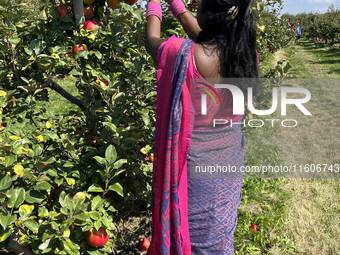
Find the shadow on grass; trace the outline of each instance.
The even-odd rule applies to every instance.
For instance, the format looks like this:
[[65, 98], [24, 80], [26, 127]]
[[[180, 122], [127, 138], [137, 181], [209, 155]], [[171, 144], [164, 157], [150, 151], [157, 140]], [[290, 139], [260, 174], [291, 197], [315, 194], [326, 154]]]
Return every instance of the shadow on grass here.
[[330, 65], [329, 68], [332, 72], [340, 74], [340, 49], [333, 48], [322, 43], [316, 42], [309, 40], [305, 39], [300, 41], [299, 45], [301, 46], [309, 52], [323, 59], [319, 59], [318, 61], [314, 61], [313, 63], [318, 64], [326, 64]]

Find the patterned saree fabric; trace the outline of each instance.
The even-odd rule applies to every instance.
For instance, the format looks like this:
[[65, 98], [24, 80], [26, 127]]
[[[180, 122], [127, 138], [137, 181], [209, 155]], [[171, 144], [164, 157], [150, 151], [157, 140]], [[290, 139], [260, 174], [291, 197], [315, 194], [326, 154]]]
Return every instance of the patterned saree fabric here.
[[152, 255], [233, 254], [233, 235], [237, 221], [237, 210], [241, 196], [242, 176], [212, 176], [206, 173], [197, 174], [195, 166], [206, 164], [231, 164], [239, 168], [243, 164], [245, 143], [243, 135], [239, 126], [231, 127], [227, 126], [219, 129], [203, 130], [195, 129], [195, 102], [190, 101], [190, 88], [192, 79], [196, 76], [193, 69], [192, 56], [193, 40], [183, 39], [173, 36], [160, 47], [158, 54], [158, 60], [157, 115], [155, 154], [153, 173], [153, 206], [152, 210], [153, 226], [153, 234], [150, 247], [147, 254]]

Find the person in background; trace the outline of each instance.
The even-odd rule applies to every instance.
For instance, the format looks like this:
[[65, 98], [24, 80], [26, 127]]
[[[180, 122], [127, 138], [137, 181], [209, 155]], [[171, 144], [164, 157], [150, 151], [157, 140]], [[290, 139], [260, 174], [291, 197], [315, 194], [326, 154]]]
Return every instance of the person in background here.
[[298, 23], [298, 26], [296, 30], [297, 34], [296, 32], [296, 44], [298, 45], [300, 37], [301, 37], [301, 30], [300, 23]]
[[295, 27], [293, 23], [291, 26], [291, 30], [294, 31], [295, 31]]
[[287, 24], [287, 29], [291, 30], [291, 26], [289, 22]]

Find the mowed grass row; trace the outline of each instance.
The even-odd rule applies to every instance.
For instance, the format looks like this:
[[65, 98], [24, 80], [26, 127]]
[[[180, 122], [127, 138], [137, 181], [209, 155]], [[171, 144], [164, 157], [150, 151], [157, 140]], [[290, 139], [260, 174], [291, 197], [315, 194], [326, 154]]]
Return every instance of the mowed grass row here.
[[[277, 145], [282, 152], [283, 159], [286, 165], [326, 164], [330, 167], [340, 164], [340, 150], [339, 125], [340, 120], [339, 115], [340, 104], [338, 97], [340, 90], [340, 50], [331, 48], [305, 39], [300, 41], [299, 46], [295, 46], [297, 53], [291, 57], [289, 61], [300, 79], [287, 82], [296, 87], [301, 87], [310, 91], [312, 98], [304, 105], [313, 116], [304, 116], [296, 106], [287, 107], [287, 118], [297, 120], [299, 124], [296, 128], [287, 129], [285, 134], [275, 133], [269, 142]], [[289, 198], [285, 205], [286, 210], [287, 224], [286, 234], [293, 238], [296, 249], [294, 254], [323, 255], [331, 255], [340, 254], [340, 174], [333, 171], [333, 178], [324, 178], [312, 179], [307, 172], [303, 178], [291, 178], [282, 185], [282, 189], [288, 194]], [[285, 254], [280, 249], [271, 254]], [[291, 97], [304, 97], [304, 95], [291, 95]], [[278, 55], [284, 55], [286, 50], [282, 50]]]

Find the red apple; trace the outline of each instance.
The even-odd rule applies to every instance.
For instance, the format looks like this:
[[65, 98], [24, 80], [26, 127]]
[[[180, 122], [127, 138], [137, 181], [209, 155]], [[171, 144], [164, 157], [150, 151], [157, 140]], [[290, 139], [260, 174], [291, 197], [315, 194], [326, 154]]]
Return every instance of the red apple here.
[[87, 30], [94, 30], [95, 26], [99, 26], [97, 22], [90, 20], [89, 20], [85, 22], [84, 25], [84, 29]]
[[125, 2], [126, 3], [130, 5], [132, 5], [138, 1], [139, 0], [124, 0]]
[[252, 223], [251, 228], [254, 232], [256, 232], [259, 226], [255, 224], [253, 224]]
[[63, 16], [65, 16], [69, 14], [69, 12], [66, 6], [58, 6], [56, 9], [58, 13], [59, 17], [60, 20]]
[[[107, 87], [109, 84], [109, 82], [107, 81], [102, 81]], [[98, 79], [96, 82], [96, 84], [100, 85], [100, 81], [102, 80]], [[96, 88], [95, 87], [96, 92], [100, 93], [100, 91]]]
[[107, 2], [108, 6], [112, 8], [112, 9], [116, 9], [121, 7], [120, 4], [120, 0], [107, 0]]
[[48, 165], [48, 163], [43, 163], [44, 166]]
[[[106, 86], [110, 85], [109, 84], [109, 82], [107, 81], [102, 81]], [[96, 81], [96, 84], [100, 85], [100, 81], [101, 81], [100, 79]]]
[[89, 131], [90, 137], [88, 140], [89, 141], [92, 143], [92, 147], [95, 147], [96, 140], [92, 137], [96, 135], [96, 133], [92, 131], [90, 133]]
[[149, 239], [144, 237], [145, 238], [141, 238], [138, 243], [137, 246], [140, 251], [147, 251], [149, 249], [150, 243]]
[[0, 128], [6, 127], [7, 125], [7, 123], [0, 123]]
[[86, 239], [89, 245], [92, 246], [103, 246], [108, 242], [109, 236], [104, 228], [101, 227], [98, 231], [93, 227], [87, 231], [86, 234]]
[[109, 191], [103, 196], [106, 198], [112, 198], [113, 193], [110, 191]]
[[93, 17], [94, 13], [94, 10], [92, 6], [90, 5], [85, 5], [84, 7], [84, 11], [85, 19], [89, 19]]
[[83, 3], [87, 5], [89, 5], [93, 3], [95, 1], [93, 0], [83, 0]]
[[[16, 101], [12, 101], [8, 103], [8, 104], [12, 106], [17, 103], [16, 102]], [[8, 100], [13, 99], [15, 99], [15, 96], [14, 95], [10, 95], [8, 98]]]
[[73, 55], [77, 55], [75, 54], [79, 51], [85, 50], [85, 48], [82, 44], [80, 45], [75, 45], [73, 48], [73, 52], [72, 50], [73, 54]]
[[73, 231], [77, 231], [78, 229], [73, 225], [70, 226]]
[[149, 157], [149, 161], [152, 162], [154, 161], [153, 155], [152, 153]]

